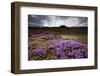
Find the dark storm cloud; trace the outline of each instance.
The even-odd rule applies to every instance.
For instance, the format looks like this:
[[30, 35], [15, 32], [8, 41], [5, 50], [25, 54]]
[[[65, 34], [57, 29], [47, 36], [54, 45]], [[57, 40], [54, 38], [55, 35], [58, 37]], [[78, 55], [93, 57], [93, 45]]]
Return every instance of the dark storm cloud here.
[[57, 27], [63, 25], [64, 25], [68, 27], [87, 27], [88, 23], [88, 18], [86, 17], [81, 17], [67, 16], [51, 16], [47, 15], [49, 16], [43, 15], [28, 15], [28, 25], [32, 27]]
[[34, 27], [39, 26], [43, 26], [42, 20], [45, 18], [40, 18], [44, 16], [34, 16], [28, 15], [28, 22], [29, 26], [33, 26]]

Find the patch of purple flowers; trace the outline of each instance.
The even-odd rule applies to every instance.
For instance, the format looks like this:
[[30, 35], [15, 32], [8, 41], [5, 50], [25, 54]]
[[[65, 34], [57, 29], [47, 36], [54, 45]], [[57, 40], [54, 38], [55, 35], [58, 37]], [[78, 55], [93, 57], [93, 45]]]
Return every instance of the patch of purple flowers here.
[[51, 44], [49, 48], [53, 48], [54, 49], [55, 57], [56, 55], [59, 59], [64, 58], [86, 58], [87, 56], [87, 51], [89, 51], [85, 48], [88, 48], [84, 45], [74, 40], [60, 40], [56, 41], [52, 46]]
[[[37, 59], [34, 60], [38, 60], [40, 56], [40, 60], [42, 58], [48, 59], [48, 56], [53, 56], [50, 58], [55, 59], [74, 59], [87, 58], [88, 56], [88, 50], [87, 46], [79, 42], [80, 41], [70, 40], [60, 39], [56, 38], [56, 36], [48, 32], [42, 32], [44, 33], [38, 32], [40, 33], [35, 33], [31, 34], [31, 37], [36, 39], [40, 38], [38, 39], [48, 40], [52, 40], [53, 42], [53, 43], [46, 47], [41, 46], [39, 47], [33, 48], [33, 47], [30, 43], [28, 47], [29, 52], [28, 50], [28, 56], [30, 60], [33, 56], [33, 60], [34, 58], [34, 56], [38, 56]], [[49, 54], [49, 51], [50, 53], [50, 55], [46, 55]], [[51, 48], [52, 49], [51, 52], [50, 51]]]
[[46, 54], [46, 49], [41, 47], [37, 47], [39, 48], [33, 49], [33, 52], [35, 55], [42, 56]]

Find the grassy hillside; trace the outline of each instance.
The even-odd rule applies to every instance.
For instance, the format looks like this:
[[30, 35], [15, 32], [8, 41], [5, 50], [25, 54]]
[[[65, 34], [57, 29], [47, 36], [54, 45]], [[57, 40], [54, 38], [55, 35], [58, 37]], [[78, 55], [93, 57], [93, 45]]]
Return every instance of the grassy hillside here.
[[[70, 27], [72, 28], [65, 27], [55, 27], [51, 28], [47, 27], [29, 27], [28, 30], [28, 48], [29, 46], [28, 50], [29, 50], [28, 52], [29, 58], [27, 59], [32, 60], [38, 60], [53, 59], [66, 59], [79, 58], [77, 57], [82, 58], [80, 57], [85, 58], [87, 57], [87, 55], [85, 56], [81, 56], [82, 53], [83, 55], [82, 50], [84, 51], [88, 51], [84, 49], [87, 47], [88, 42], [87, 44], [87, 36], [88, 38], [87, 33], [87, 27]], [[81, 53], [80, 50], [78, 53], [80, 52], [80, 55], [76, 57], [75, 57], [76, 55], [71, 56], [67, 55], [65, 56], [64, 54], [63, 57], [61, 53], [60, 52], [59, 56], [55, 56], [58, 58], [55, 58], [54, 51], [56, 50], [51, 50], [50, 51], [49, 46], [54, 45], [52, 46], [56, 45], [57, 42], [57, 45], [60, 44], [59, 42], [61, 42], [62, 45], [63, 41], [65, 43], [67, 43], [68, 40], [72, 40], [72, 43], [75, 45], [75, 49], [77, 44], [75, 43], [81, 43], [79, 44], [78, 45], [78, 46], [76, 50], [78, 51], [78, 49], [81, 49]], [[62, 50], [61, 48], [63, 47], [60, 47], [61, 51], [62, 53], [62, 51], [64, 52], [63, 48]], [[80, 44], [85, 45], [86, 47], [81, 46]], [[65, 50], [67, 50], [68, 53], [68, 48], [69, 48], [68, 46]], [[44, 55], [41, 56], [41, 52], [40, 54], [41, 51]], [[44, 53], [45, 48], [46, 50]], [[73, 49], [74, 47], [74, 46], [72, 47]], [[72, 52], [71, 49], [70, 51]], [[58, 51], [57, 49], [56, 51]]]

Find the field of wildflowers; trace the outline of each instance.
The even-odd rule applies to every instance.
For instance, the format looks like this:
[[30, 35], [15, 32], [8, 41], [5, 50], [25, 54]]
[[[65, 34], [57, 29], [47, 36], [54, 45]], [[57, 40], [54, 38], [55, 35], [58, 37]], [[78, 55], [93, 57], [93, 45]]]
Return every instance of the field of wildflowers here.
[[48, 60], [55, 59], [53, 60], [58, 59], [74, 59], [87, 58], [88, 56], [88, 52], [87, 41], [86, 43], [84, 39], [79, 39], [83, 37], [84, 38], [86, 38], [86, 35], [67, 35], [65, 32], [64, 36], [62, 33], [60, 34], [59, 35], [53, 32], [47, 31], [31, 31], [33, 32], [29, 32], [28, 43], [28, 60]]

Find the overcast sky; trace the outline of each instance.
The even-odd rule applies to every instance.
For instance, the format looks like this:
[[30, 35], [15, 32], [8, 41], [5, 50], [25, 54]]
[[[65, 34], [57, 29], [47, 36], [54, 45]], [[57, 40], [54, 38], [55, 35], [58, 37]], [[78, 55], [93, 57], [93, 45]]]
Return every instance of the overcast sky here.
[[28, 15], [28, 26], [31, 27], [60, 27], [58, 26], [65, 25], [67, 27], [87, 27], [88, 25], [88, 18], [86, 17], [82, 17], [68, 16], [58, 16], [44, 15]]

